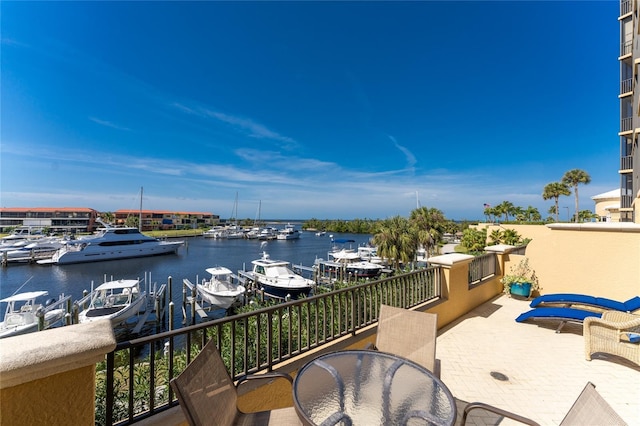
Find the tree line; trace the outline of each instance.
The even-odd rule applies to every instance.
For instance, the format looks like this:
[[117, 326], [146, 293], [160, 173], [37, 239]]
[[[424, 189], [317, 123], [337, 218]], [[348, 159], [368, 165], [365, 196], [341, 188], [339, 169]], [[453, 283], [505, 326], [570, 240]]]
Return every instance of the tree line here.
[[[564, 196], [570, 196], [573, 190], [575, 202], [575, 208], [572, 220], [575, 222], [580, 222], [587, 221], [597, 216], [590, 210], [579, 210], [579, 199], [578, 186], [581, 184], [589, 184], [591, 181], [590, 175], [585, 171], [578, 169], [573, 169], [566, 172], [559, 181], [550, 183], [545, 186], [542, 193], [542, 199], [547, 200], [554, 199], [554, 205], [550, 207], [547, 213], [553, 215], [554, 219], [547, 218], [545, 221], [559, 221], [559, 197]], [[523, 208], [508, 201], [503, 202], [493, 207], [489, 204], [485, 204], [484, 213], [487, 221], [494, 222], [498, 219], [504, 217], [504, 222], [513, 219], [519, 222], [539, 222], [543, 221], [542, 216], [537, 208], [530, 206]]]

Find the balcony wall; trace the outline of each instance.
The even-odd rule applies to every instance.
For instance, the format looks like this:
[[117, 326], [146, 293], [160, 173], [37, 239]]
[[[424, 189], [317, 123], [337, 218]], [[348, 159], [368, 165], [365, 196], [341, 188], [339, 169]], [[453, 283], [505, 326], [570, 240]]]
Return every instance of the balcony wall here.
[[2, 339], [0, 346], [0, 425], [26, 425], [35, 424], [58, 425], [94, 425], [95, 385], [95, 365], [104, 359], [105, 354], [116, 348], [116, 341], [109, 321], [98, 322], [64, 327]]
[[[624, 300], [640, 294], [640, 225], [631, 223], [600, 222], [578, 224], [560, 223], [544, 225], [499, 225], [481, 224], [477, 226], [487, 226], [489, 235], [493, 229], [513, 229], [523, 237], [532, 239], [526, 250], [526, 254], [540, 279], [541, 293], [571, 292], [597, 295], [614, 299]], [[519, 260], [517, 256], [511, 255], [504, 260], [507, 273], [513, 262]]]

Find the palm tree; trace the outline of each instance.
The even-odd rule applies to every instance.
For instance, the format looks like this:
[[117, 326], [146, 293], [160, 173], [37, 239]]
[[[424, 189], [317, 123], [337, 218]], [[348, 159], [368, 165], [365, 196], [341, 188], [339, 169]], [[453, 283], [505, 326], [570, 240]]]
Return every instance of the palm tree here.
[[542, 196], [544, 200], [552, 199], [553, 198], [555, 202], [555, 219], [557, 223], [559, 220], [559, 210], [558, 201], [560, 196], [563, 195], [567, 196], [571, 194], [571, 192], [567, 184], [563, 182], [553, 182], [548, 184], [544, 187]]
[[392, 263], [394, 268], [398, 269], [401, 263], [405, 264], [410, 262], [415, 258], [418, 244], [417, 239], [411, 229], [410, 223], [407, 219], [400, 216], [397, 216], [383, 221], [378, 225], [377, 231], [373, 237], [373, 243], [378, 249], [379, 256]]
[[499, 214], [504, 214], [505, 216], [505, 221], [509, 221], [509, 215], [514, 213], [515, 211], [515, 207], [511, 202], [507, 201], [503, 201], [502, 203], [497, 206], [497, 211], [498, 209]]
[[440, 240], [443, 232], [446, 227], [446, 220], [443, 213], [438, 209], [432, 208], [422, 207], [415, 209], [411, 212], [409, 221], [416, 238], [418, 245], [423, 247], [428, 255], [432, 253], [435, 246]]
[[569, 186], [573, 187], [575, 198], [575, 222], [577, 223], [579, 220], [579, 207], [578, 184], [589, 184], [591, 180], [590, 175], [586, 172], [582, 170], [578, 169], [574, 169], [566, 172], [562, 178], [562, 182]]

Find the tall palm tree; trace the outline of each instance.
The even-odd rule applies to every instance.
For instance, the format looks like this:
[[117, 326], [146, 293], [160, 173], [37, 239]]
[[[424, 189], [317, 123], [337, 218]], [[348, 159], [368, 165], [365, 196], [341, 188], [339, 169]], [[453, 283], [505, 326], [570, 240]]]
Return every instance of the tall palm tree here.
[[505, 215], [505, 221], [509, 221], [509, 215], [511, 214], [513, 215], [515, 211], [515, 207], [512, 202], [506, 201], [501, 202], [497, 207], [499, 209], [499, 213]]
[[446, 220], [444, 214], [438, 209], [432, 208], [422, 207], [415, 209], [411, 212], [409, 222], [413, 229], [417, 243], [425, 249], [427, 256], [433, 252], [433, 249], [440, 239], [445, 228]]
[[398, 269], [401, 263], [406, 264], [410, 262], [415, 258], [418, 244], [409, 222], [406, 218], [400, 216], [396, 216], [389, 219], [386, 219], [379, 224], [377, 231], [373, 237], [373, 243], [377, 248], [379, 256], [392, 263], [394, 268]]
[[579, 220], [579, 207], [578, 184], [589, 184], [591, 181], [590, 175], [586, 172], [580, 169], [573, 169], [566, 172], [562, 178], [562, 182], [571, 187], [573, 187], [575, 198], [575, 222], [577, 223]]
[[571, 194], [571, 192], [567, 184], [562, 182], [553, 182], [548, 184], [544, 187], [542, 196], [544, 200], [554, 199], [555, 203], [555, 219], [557, 223], [559, 220], [559, 205], [558, 201], [560, 196], [563, 195], [567, 196]]

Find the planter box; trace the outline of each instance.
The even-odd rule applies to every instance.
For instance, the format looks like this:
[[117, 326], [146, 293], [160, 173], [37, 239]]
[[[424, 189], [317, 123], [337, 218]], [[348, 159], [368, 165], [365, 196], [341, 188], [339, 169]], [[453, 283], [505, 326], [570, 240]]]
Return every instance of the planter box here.
[[519, 283], [517, 284], [515, 283], [510, 286], [510, 293], [513, 295], [529, 298], [531, 293], [531, 283]]

